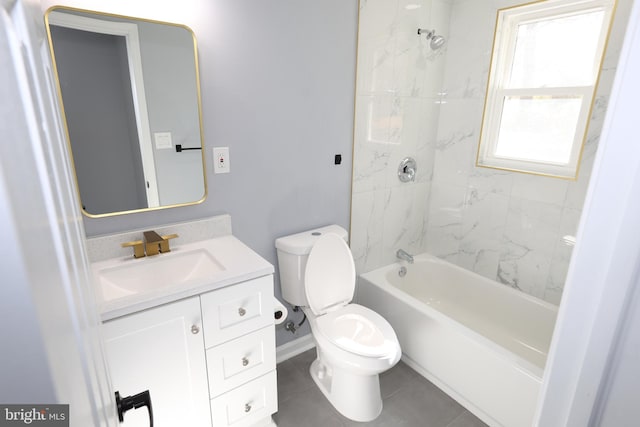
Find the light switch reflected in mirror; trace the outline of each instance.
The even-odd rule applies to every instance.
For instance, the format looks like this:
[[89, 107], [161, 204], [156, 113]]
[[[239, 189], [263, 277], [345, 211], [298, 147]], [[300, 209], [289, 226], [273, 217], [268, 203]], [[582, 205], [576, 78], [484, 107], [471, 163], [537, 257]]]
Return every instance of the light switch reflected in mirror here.
[[207, 195], [203, 143], [200, 90], [196, 41], [194, 33], [186, 26], [63, 7], [53, 7], [46, 13], [45, 18], [66, 130], [83, 211], [88, 217], [99, 217], [201, 203]]

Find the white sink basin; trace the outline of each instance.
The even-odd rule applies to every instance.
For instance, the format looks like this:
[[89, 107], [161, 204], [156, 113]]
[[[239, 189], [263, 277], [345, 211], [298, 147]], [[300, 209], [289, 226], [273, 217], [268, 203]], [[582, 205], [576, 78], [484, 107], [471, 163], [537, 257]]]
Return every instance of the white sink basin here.
[[138, 259], [129, 259], [117, 265], [102, 268], [94, 271], [102, 293], [102, 298], [104, 302], [127, 296], [157, 291], [170, 287], [176, 287], [212, 276], [216, 273], [225, 270], [222, 264], [205, 249], [197, 249], [184, 252], [174, 252]]

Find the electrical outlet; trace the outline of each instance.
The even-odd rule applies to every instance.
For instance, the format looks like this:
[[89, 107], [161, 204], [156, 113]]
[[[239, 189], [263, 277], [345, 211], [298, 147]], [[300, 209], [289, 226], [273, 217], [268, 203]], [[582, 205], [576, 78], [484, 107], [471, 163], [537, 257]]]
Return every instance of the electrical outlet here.
[[230, 173], [229, 147], [213, 147], [214, 172], [215, 174], [224, 173]]

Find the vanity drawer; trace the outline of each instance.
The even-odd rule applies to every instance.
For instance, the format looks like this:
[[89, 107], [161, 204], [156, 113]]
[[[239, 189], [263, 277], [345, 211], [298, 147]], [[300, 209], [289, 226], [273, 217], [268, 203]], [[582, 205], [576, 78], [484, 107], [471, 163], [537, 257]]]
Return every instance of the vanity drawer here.
[[238, 427], [251, 426], [260, 421], [266, 419], [270, 419], [271, 414], [277, 412], [277, 406], [276, 371], [274, 370], [269, 373], [231, 391], [211, 400], [211, 410], [213, 425], [217, 427], [228, 426]]
[[205, 347], [208, 348], [225, 342], [245, 334], [267, 326], [273, 324], [273, 277], [269, 275], [201, 295], [201, 302]]
[[227, 391], [237, 387], [255, 378], [265, 374], [275, 369], [275, 327], [273, 325], [209, 349], [206, 353], [208, 372], [210, 396], [215, 397]]

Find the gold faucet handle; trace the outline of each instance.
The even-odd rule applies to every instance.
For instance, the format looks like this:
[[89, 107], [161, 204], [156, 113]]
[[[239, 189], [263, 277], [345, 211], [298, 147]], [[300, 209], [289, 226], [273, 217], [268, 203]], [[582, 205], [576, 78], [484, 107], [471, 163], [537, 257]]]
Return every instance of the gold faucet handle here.
[[140, 240], [136, 240], [138, 241], [133, 241], [121, 243], [121, 247], [125, 248], [128, 247], [133, 247], [134, 251], [134, 258], [138, 258], [145, 257], [144, 243]]
[[179, 235], [177, 234], [170, 234], [168, 235], [162, 235], [162, 240], [160, 243], [160, 252], [164, 253], [169, 252], [170, 252], [169, 240], [172, 239], [179, 237]]

